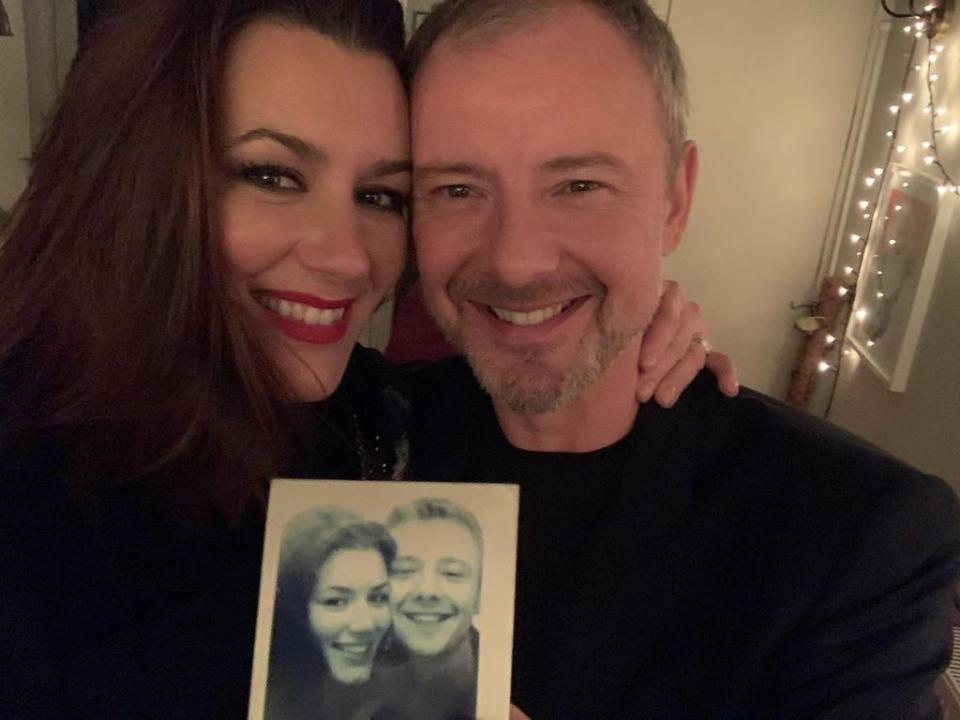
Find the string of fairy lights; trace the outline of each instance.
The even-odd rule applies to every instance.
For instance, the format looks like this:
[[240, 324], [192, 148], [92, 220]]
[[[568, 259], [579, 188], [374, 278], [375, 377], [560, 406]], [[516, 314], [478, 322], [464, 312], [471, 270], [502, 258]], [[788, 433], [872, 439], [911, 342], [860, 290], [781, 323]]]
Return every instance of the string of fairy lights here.
[[[888, 219], [880, 205], [885, 187], [896, 180], [905, 189], [910, 187], [913, 173], [899, 166], [911, 150], [922, 153], [921, 163], [938, 179], [937, 193], [942, 197], [948, 194], [960, 195], [960, 186], [941, 158], [941, 146], [949, 137], [960, 137], [960, 126], [951, 121], [950, 112], [938, 90], [942, 85], [942, 57], [946, 48], [936, 39], [948, 10], [952, 10], [953, 0], [933, 0], [920, 8], [911, 0], [909, 13], [892, 12], [885, 0], [880, 0], [888, 16], [907, 20], [901, 31], [914, 37], [899, 94], [887, 100], [891, 123], [884, 132], [888, 142], [885, 160], [862, 178], [862, 189], [855, 201], [855, 208], [862, 218], [862, 226], [847, 237], [856, 255], [842, 269], [842, 282], [836, 291], [846, 304], [834, 334], [826, 335], [825, 353], [817, 368], [822, 373], [835, 373], [826, 411], [828, 415], [833, 404], [842, 357], [853, 351], [845, 347], [852, 321], [865, 322], [871, 312], [871, 302], [881, 303], [885, 300], [883, 250], [870, 257], [870, 290], [875, 297], [861, 298], [854, 309], [866, 261], [865, 252], [874, 224]], [[906, 114], [920, 112], [929, 117], [929, 131], [926, 138], [915, 148], [909, 147], [901, 138], [902, 122]], [[891, 256], [896, 250], [897, 238], [886, 238], [886, 252]], [[899, 213], [904, 207], [896, 204], [891, 210]], [[876, 342], [868, 337], [866, 344], [871, 348]]]

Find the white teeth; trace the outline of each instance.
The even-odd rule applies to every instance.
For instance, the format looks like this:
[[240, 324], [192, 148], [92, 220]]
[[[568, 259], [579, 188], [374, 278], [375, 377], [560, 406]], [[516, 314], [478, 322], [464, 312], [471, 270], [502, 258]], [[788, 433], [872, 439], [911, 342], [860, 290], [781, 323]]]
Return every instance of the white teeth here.
[[540, 324], [554, 317], [564, 310], [570, 304], [565, 304], [561, 303], [548, 307], [529, 312], [519, 312], [493, 307], [491, 308], [496, 316], [502, 320], [518, 326], [527, 326]]
[[279, 299], [273, 296], [268, 295], [259, 297], [260, 302], [271, 310], [284, 317], [300, 321], [308, 325], [332, 325], [342, 319], [345, 313], [345, 308], [329, 309], [321, 309], [294, 302]]

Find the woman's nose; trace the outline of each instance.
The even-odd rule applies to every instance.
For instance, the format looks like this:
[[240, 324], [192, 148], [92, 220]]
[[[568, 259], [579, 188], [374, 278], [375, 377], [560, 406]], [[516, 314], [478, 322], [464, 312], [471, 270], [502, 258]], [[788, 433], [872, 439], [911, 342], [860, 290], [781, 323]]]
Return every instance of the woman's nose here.
[[339, 203], [324, 204], [309, 216], [295, 249], [295, 254], [301, 264], [310, 271], [327, 275], [345, 281], [351, 281], [368, 276], [372, 267], [362, 223], [351, 200], [345, 208]]

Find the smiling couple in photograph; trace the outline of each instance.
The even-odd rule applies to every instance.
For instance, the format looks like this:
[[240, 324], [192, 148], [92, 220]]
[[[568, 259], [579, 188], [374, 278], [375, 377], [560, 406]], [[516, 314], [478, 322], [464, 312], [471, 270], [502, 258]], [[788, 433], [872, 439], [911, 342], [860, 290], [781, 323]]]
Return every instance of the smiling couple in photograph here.
[[447, 499], [425, 498], [393, 508], [383, 523], [369, 521], [355, 513], [336, 506], [317, 507], [294, 516], [286, 527], [280, 555], [267, 690], [265, 718], [292, 720], [464, 720], [475, 717], [479, 634], [472, 624], [479, 602], [483, 552], [482, 530], [472, 512]]

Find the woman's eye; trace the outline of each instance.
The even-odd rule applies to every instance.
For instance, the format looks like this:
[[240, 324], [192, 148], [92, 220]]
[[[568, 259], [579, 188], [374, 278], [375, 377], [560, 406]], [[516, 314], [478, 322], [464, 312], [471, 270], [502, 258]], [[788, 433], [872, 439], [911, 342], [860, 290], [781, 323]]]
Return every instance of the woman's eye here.
[[269, 165], [251, 165], [241, 168], [239, 173], [242, 178], [256, 187], [273, 191], [295, 191], [303, 189], [303, 184], [298, 174], [287, 168]]
[[379, 209], [391, 212], [398, 214], [402, 214], [406, 209], [409, 201], [407, 196], [399, 191], [387, 189], [366, 189], [357, 193], [357, 201], [363, 204], [369, 205]]
[[389, 604], [389, 593], [382, 591], [378, 591], [371, 594], [368, 598], [368, 603], [377, 606], [383, 606]]
[[565, 190], [570, 193], [583, 193], [592, 191], [598, 189], [601, 184], [595, 181], [581, 180], [570, 181], [566, 186]]
[[319, 601], [322, 606], [329, 609], [343, 609], [350, 603], [349, 599], [344, 597], [328, 597], [326, 598], [321, 598]]

